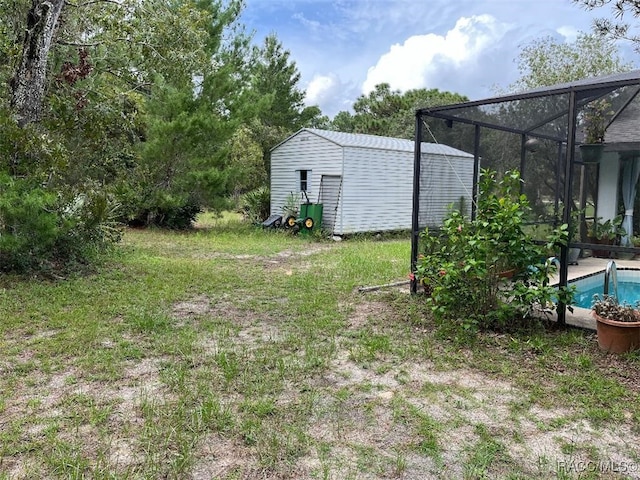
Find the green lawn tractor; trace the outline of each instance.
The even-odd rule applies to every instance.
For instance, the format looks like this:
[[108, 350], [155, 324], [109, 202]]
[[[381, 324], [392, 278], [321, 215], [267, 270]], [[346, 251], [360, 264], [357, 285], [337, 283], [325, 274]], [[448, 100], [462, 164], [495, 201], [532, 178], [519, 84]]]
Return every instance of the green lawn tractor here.
[[304, 234], [308, 234], [315, 229], [320, 229], [322, 222], [323, 204], [310, 202], [307, 195], [303, 192], [307, 201], [301, 204], [298, 216], [290, 215], [285, 218], [284, 227], [295, 231], [296, 232], [300, 231]]

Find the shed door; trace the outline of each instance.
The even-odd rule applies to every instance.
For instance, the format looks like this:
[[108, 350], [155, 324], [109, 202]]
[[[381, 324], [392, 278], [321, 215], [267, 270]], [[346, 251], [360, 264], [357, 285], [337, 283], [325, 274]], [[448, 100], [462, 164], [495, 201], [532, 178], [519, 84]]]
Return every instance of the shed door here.
[[342, 182], [342, 177], [335, 175], [322, 175], [321, 179], [319, 197], [319, 203], [323, 203], [322, 228], [333, 233], [334, 231]]

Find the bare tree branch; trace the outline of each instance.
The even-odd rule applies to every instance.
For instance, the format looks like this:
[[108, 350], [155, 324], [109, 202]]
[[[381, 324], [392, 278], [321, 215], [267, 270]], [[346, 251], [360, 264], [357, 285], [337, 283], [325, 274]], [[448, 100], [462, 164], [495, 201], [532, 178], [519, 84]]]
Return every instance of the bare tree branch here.
[[57, 40], [56, 43], [60, 45], [82, 48], [94, 47], [99, 46], [104, 44], [104, 42], [88, 43], [84, 43], [70, 42], [61, 40]]
[[74, 3], [67, 0], [65, 0], [65, 5], [66, 5], [77, 8], [85, 7], [93, 4], [102, 3], [109, 3], [114, 4], [119, 6], [123, 6], [121, 2], [116, 0], [92, 0], [80, 3]]

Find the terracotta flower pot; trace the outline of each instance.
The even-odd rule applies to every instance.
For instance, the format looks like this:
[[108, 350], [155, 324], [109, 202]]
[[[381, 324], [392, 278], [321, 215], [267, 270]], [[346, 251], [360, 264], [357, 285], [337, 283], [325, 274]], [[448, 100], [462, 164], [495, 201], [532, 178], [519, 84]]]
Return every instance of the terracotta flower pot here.
[[508, 269], [510, 270], [506, 270], [498, 272], [498, 277], [508, 279], [512, 279], [516, 273], [516, 269]]
[[638, 349], [640, 348], [640, 315], [637, 322], [621, 322], [601, 317], [594, 312], [593, 315], [596, 320], [598, 345], [604, 351], [615, 353], [623, 353]]
[[[593, 249], [592, 252], [593, 257], [602, 258], [610, 258], [610, 252], [606, 250]], [[614, 241], [607, 239], [602, 239], [590, 238], [590, 243], [602, 245], [612, 245]]]

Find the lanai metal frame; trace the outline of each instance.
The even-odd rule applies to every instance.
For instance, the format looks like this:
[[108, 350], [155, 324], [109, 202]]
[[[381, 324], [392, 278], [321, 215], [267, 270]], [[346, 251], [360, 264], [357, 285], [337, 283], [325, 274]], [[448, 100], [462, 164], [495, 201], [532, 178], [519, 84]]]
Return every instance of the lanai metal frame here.
[[[443, 120], [449, 128], [459, 123], [473, 126], [474, 136], [474, 183], [472, 195], [475, 201], [478, 193], [478, 182], [481, 162], [480, 147], [482, 128], [504, 131], [521, 137], [520, 163], [523, 168], [526, 160], [527, 140], [538, 139], [556, 142], [558, 146], [558, 163], [564, 173], [562, 223], [570, 223], [572, 201], [565, 201], [572, 196], [574, 165], [582, 163], [576, 154], [576, 147], [580, 142], [580, 134], [577, 130], [579, 114], [587, 104], [604, 97], [615, 100], [617, 115], [634, 99], [640, 90], [640, 69], [629, 72], [587, 79], [481, 100], [417, 110], [415, 116], [415, 140], [411, 256], [411, 272], [415, 271], [419, 248], [419, 236], [425, 225], [419, 225], [421, 162], [421, 152], [424, 133], [425, 117]], [[566, 286], [568, 282], [568, 247], [589, 248], [598, 247], [593, 244], [572, 241], [570, 245], [561, 247], [560, 257], [559, 286]], [[515, 104], [533, 113], [506, 124], [498, 112]], [[565, 305], [558, 305], [558, 323], [565, 324]], [[417, 279], [411, 281], [411, 293], [417, 293]], [[628, 251], [628, 248], [611, 246], [610, 251]], [[556, 190], [556, 205], [560, 193]], [[475, 207], [470, 214], [475, 217]], [[637, 135], [640, 142], [640, 127]], [[549, 172], [557, 176], [558, 172]]]

